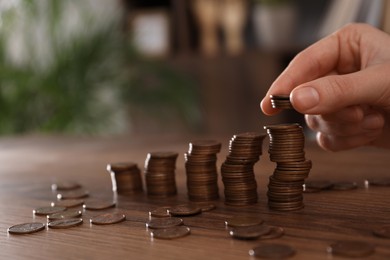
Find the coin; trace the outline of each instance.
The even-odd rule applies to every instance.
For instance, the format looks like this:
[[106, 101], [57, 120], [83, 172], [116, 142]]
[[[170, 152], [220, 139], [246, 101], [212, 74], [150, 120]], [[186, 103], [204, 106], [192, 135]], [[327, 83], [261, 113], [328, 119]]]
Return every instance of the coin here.
[[268, 258], [281, 259], [290, 257], [294, 256], [296, 252], [295, 251], [294, 249], [287, 245], [282, 244], [278, 244], [274, 243], [276, 244], [263, 244], [256, 247], [250, 250], [249, 251], [249, 255], [252, 256], [262, 258]]
[[199, 207], [192, 205], [186, 204], [181, 205], [175, 206], [168, 210], [171, 215], [176, 216], [189, 216], [198, 214], [202, 212], [202, 209]]
[[32, 222], [34, 223], [27, 223], [19, 224], [12, 226], [8, 228], [8, 233], [13, 234], [28, 234], [40, 231], [45, 229], [45, 224], [36, 222]]
[[51, 206], [54, 207], [63, 207], [70, 208], [80, 206], [84, 204], [84, 200], [82, 199], [69, 199], [65, 200], [60, 200], [53, 202], [51, 202]]
[[179, 218], [174, 217], [171, 217], [167, 218], [155, 218], [146, 223], [146, 227], [154, 229], [160, 229], [172, 227], [181, 225], [183, 224], [183, 220]]
[[264, 221], [261, 218], [257, 217], [244, 216], [240, 216], [238, 217], [234, 217], [226, 220], [225, 223], [227, 226], [232, 227], [244, 227], [261, 225]]
[[169, 211], [168, 210], [172, 207], [166, 206], [162, 207], [160, 207], [152, 210], [150, 211], [149, 212], [149, 216], [152, 217], [170, 217]]
[[61, 207], [55, 206], [57, 207], [43, 207], [34, 209], [33, 212], [36, 215], [48, 215], [64, 211], [67, 209], [65, 207]]
[[109, 208], [115, 207], [116, 203], [111, 201], [106, 201], [95, 200], [91, 201], [86, 201], [84, 205], [83, 206], [84, 209], [89, 210], [101, 210]]
[[390, 226], [384, 226], [374, 230], [373, 233], [374, 235], [382, 238], [386, 238], [390, 239]]
[[163, 239], [173, 239], [182, 237], [186, 236], [190, 234], [190, 228], [186, 226], [177, 226], [173, 227], [165, 229], [156, 229], [151, 232], [151, 236], [154, 238]]
[[64, 229], [74, 227], [82, 224], [83, 222], [84, 221], [80, 218], [68, 218], [66, 219], [60, 219], [52, 221], [49, 222], [48, 225], [49, 228], [60, 229]]
[[229, 232], [229, 233], [233, 238], [246, 240], [247, 239], [256, 239], [271, 232], [271, 228], [269, 226], [265, 225], [258, 225], [256, 226], [238, 227], [232, 228]]
[[81, 216], [82, 214], [83, 213], [79, 210], [67, 210], [65, 211], [56, 213], [49, 215], [47, 215], [48, 220], [66, 219], [67, 218], [76, 218]]
[[105, 225], [118, 223], [123, 221], [127, 218], [126, 217], [124, 214], [120, 213], [105, 213], [107, 214], [102, 214], [91, 218], [90, 221], [92, 224], [101, 225]]
[[363, 257], [371, 255], [375, 250], [375, 246], [369, 243], [361, 241], [341, 241], [331, 244], [327, 249], [328, 253], [330, 253], [334, 255], [348, 257]]
[[72, 191], [67, 191], [57, 194], [57, 199], [61, 200], [64, 199], [79, 199], [84, 198], [89, 196], [89, 195], [88, 191], [82, 190], [70, 190]]
[[58, 182], [51, 185], [52, 190], [62, 190], [60, 191], [67, 190], [73, 190], [81, 188], [81, 185], [78, 183], [74, 181], [65, 181], [61, 182]]
[[284, 229], [281, 227], [273, 226], [269, 226], [270, 228], [270, 232], [261, 236], [260, 235], [260, 239], [265, 240], [271, 239], [275, 239], [280, 237], [284, 235]]

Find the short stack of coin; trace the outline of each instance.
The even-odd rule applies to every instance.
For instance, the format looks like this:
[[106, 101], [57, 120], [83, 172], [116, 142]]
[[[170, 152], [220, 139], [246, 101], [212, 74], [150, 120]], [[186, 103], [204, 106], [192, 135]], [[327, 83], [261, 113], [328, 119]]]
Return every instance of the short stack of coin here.
[[267, 135], [251, 132], [234, 135], [230, 141], [229, 149], [229, 153], [224, 163], [222, 164], [221, 169], [222, 180], [224, 185], [225, 204], [230, 205], [239, 206], [250, 205], [256, 203], [258, 199], [257, 190], [257, 185], [253, 168], [262, 153], [262, 142]]
[[148, 153], [147, 157], [145, 161], [145, 178], [148, 196], [157, 197], [167, 197], [176, 195], [177, 191], [175, 178], [176, 160], [179, 154], [175, 152], [154, 152], [152, 153]]
[[305, 140], [302, 128], [299, 124], [282, 124], [278, 125], [264, 126], [270, 138], [270, 144], [269, 148], [270, 160], [277, 163], [276, 169], [274, 171], [273, 175], [269, 177], [268, 194], [268, 204], [271, 209], [282, 211], [298, 210], [304, 207], [303, 200], [303, 187], [304, 181], [308, 176], [312, 165], [310, 160], [305, 160], [304, 144]]
[[220, 152], [221, 148], [221, 143], [211, 140], [194, 141], [190, 143], [188, 152], [184, 154], [185, 160], [185, 165], [187, 180], [188, 197], [190, 201], [198, 202], [215, 200], [219, 198], [218, 187], [218, 177], [216, 164], [217, 158], [216, 154]]
[[124, 163], [113, 163], [107, 165], [107, 171], [111, 174], [112, 187], [113, 191], [119, 193], [117, 194], [126, 195], [133, 194], [143, 192], [143, 188], [141, 174], [140, 170], [136, 163], [128, 162]]
[[289, 95], [272, 95], [270, 96], [271, 100], [271, 104], [273, 108], [288, 109], [293, 109], [292, 104], [291, 106]]

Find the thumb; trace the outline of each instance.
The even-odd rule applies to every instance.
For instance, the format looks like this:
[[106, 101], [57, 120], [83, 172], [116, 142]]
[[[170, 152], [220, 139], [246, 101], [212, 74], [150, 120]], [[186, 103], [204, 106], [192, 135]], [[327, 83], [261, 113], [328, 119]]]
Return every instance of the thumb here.
[[379, 107], [386, 109], [390, 109], [390, 78], [389, 74], [390, 68], [390, 64], [378, 65], [353, 73], [342, 75], [336, 75], [326, 76], [303, 84], [295, 88], [291, 93], [291, 101], [295, 109], [299, 112], [305, 114], [326, 114], [335, 112], [345, 107], [353, 105], [360, 105], [364, 104]]

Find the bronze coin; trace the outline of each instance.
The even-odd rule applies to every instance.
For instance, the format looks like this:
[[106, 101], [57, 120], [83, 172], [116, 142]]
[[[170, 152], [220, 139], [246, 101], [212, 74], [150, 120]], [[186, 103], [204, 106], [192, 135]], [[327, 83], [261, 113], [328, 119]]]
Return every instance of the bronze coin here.
[[57, 199], [61, 200], [64, 199], [79, 199], [84, 198], [89, 196], [89, 195], [88, 191], [82, 190], [71, 190], [73, 191], [68, 191], [57, 194]]
[[60, 191], [69, 190], [73, 190], [81, 188], [81, 185], [79, 183], [72, 181], [65, 181], [61, 182], [55, 183], [51, 185], [52, 190], [62, 190]]
[[256, 239], [271, 232], [271, 228], [269, 226], [265, 225], [259, 225], [255, 226], [243, 227], [238, 227], [232, 228], [229, 232], [229, 233], [233, 238], [246, 240], [249, 239]]
[[154, 229], [161, 229], [168, 228], [181, 225], [183, 224], [183, 220], [179, 218], [174, 217], [171, 217], [167, 218], [155, 218], [146, 223], [146, 227]]
[[162, 218], [169, 217], [171, 216], [168, 210], [172, 207], [166, 206], [162, 207], [160, 207], [153, 210], [149, 211], [149, 217], [158, 217]]
[[198, 214], [202, 212], [202, 209], [199, 207], [192, 205], [186, 204], [181, 205], [175, 206], [168, 210], [171, 215], [176, 216], [189, 216]]
[[340, 241], [330, 245], [327, 249], [328, 252], [334, 255], [348, 257], [364, 257], [372, 254], [375, 250], [375, 246], [372, 244], [366, 242], [360, 241]]
[[34, 209], [33, 212], [36, 215], [48, 215], [64, 211], [67, 209], [65, 207], [61, 207], [55, 206], [57, 207], [43, 207]]
[[83, 213], [79, 210], [66, 210], [66, 211], [55, 213], [47, 216], [48, 220], [66, 219], [67, 218], [76, 218], [81, 216], [82, 214]]
[[115, 207], [116, 203], [111, 201], [104, 201], [95, 200], [91, 201], [86, 201], [84, 205], [83, 206], [84, 209], [89, 210], [101, 210], [109, 208]]
[[56, 229], [64, 229], [74, 227], [82, 224], [83, 222], [84, 221], [80, 218], [68, 218], [66, 219], [60, 219], [52, 221], [51, 220], [48, 224], [48, 227]]
[[249, 255], [252, 256], [262, 258], [268, 258], [281, 259], [290, 257], [294, 256], [296, 252], [295, 251], [294, 249], [287, 245], [282, 244], [278, 244], [274, 243], [276, 244], [263, 244], [258, 246], [254, 248], [249, 251]]
[[45, 224], [43, 223], [34, 222], [32, 223], [27, 223], [19, 224], [12, 226], [8, 228], [8, 233], [13, 234], [28, 234], [40, 231], [45, 229]]
[[238, 217], [234, 217], [229, 219], [225, 221], [225, 224], [230, 227], [244, 227], [261, 225], [264, 221], [261, 218], [257, 217], [244, 216], [240, 216]]
[[386, 238], [390, 239], [390, 226], [384, 226], [374, 230], [373, 233], [374, 235], [382, 238]]
[[82, 199], [70, 199], [66, 200], [59, 200], [55, 202], [51, 202], [51, 206], [54, 207], [63, 207], [70, 208], [80, 206], [84, 204], [84, 200]]
[[126, 217], [124, 214], [120, 213], [105, 213], [107, 214], [102, 214], [91, 218], [90, 221], [92, 224], [101, 225], [105, 225], [118, 223], [123, 221], [127, 218]]
[[190, 234], [190, 228], [186, 226], [177, 226], [173, 227], [165, 229], [156, 229], [151, 232], [151, 236], [154, 238], [163, 239], [173, 239], [182, 237], [186, 236]]
[[271, 239], [275, 239], [280, 237], [284, 235], [284, 229], [281, 227], [274, 226], [270, 226], [270, 232], [261, 236], [260, 235], [260, 239], [264, 240]]

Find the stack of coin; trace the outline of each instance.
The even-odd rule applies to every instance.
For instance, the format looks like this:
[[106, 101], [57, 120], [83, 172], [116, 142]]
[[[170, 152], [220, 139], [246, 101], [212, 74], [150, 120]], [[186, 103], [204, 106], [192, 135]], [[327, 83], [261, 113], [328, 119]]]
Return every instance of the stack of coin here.
[[147, 157], [145, 161], [145, 176], [147, 191], [148, 196], [157, 197], [167, 197], [172, 196], [177, 194], [177, 190], [176, 185], [175, 176], [176, 160], [179, 154], [175, 152], [154, 152], [152, 153], [148, 153]]
[[111, 174], [112, 187], [113, 191], [119, 194], [124, 195], [139, 193], [143, 191], [143, 187], [142, 182], [141, 173], [136, 163], [128, 162], [126, 163], [115, 163], [107, 165], [107, 171]]
[[293, 109], [292, 104], [291, 106], [289, 95], [272, 95], [270, 96], [271, 100], [271, 104], [273, 108], [288, 109]]
[[217, 153], [220, 152], [221, 146], [219, 142], [210, 140], [194, 141], [190, 143], [188, 152], [184, 154], [185, 160], [185, 165], [187, 180], [188, 197], [190, 201], [198, 202], [215, 200], [219, 198], [218, 187], [218, 177], [216, 164], [217, 158]]
[[257, 186], [253, 166], [258, 161], [260, 156], [262, 153], [262, 144], [266, 135], [252, 132], [250, 132], [234, 135], [230, 141], [229, 148], [229, 153], [224, 163], [222, 164], [221, 169], [222, 180], [224, 184], [225, 204], [229, 205], [242, 206], [257, 203], [258, 198], [257, 193]]
[[282, 211], [298, 210], [304, 207], [303, 200], [303, 187], [304, 181], [308, 176], [312, 165], [310, 160], [305, 160], [304, 143], [304, 134], [302, 128], [299, 124], [282, 124], [278, 125], [264, 126], [270, 138], [270, 144], [269, 148], [270, 160], [277, 163], [276, 169], [274, 171], [273, 175], [269, 177], [268, 194], [268, 204], [271, 209]]

